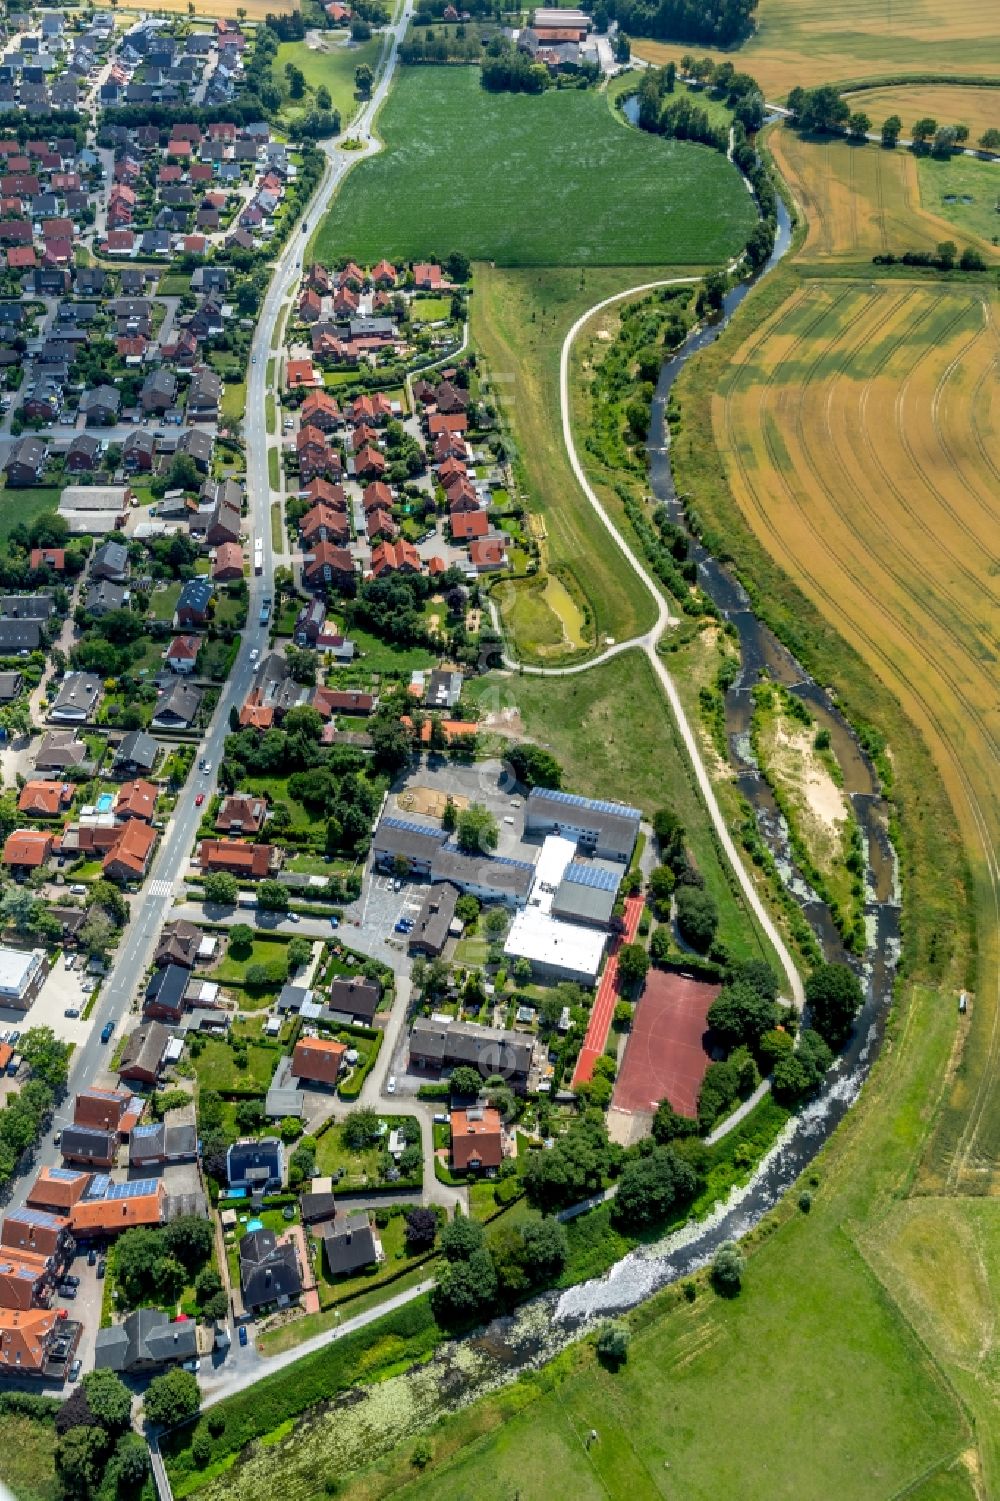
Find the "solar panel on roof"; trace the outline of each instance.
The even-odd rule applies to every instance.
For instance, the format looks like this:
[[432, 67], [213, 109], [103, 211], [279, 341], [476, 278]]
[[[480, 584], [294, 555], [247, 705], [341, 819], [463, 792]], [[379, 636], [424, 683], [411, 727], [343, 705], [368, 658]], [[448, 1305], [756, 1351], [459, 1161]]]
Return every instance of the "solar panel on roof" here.
[[120, 1200], [149, 1195], [155, 1192], [157, 1184], [157, 1179], [140, 1180], [115, 1184], [111, 1184], [106, 1196], [109, 1201]]
[[104, 1197], [111, 1183], [110, 1177], [105, 1174], [96, 1174], [91, 1181], [87, 1191], [88, 1198], [97, 1198]]
[[443, 838], [441, 832], [434, 828], [426, 825], [419, 824], [411, 820], [405, 820], [392, 817], [387, 817], [382, 820], [382, 826], [404, 831], [411, 832], [436, 838]]
[[48, 1174], [49, 1179], [57, 1181], [68, 1182], [75, 1181], [81, 1174], [77, 1171], [72, 1169], [62, 1168], [51, 1168]]
[[7, 1217], [20, 1223], [29, 1224], [41, 1227], [57, 1227], [61, 1224], [57, 1218], [48, 1212], [32, 1209], [22, 1209], [12, 1213]]
[[576, 794], [554, 790], [546, 789], [540, 792], [540, 796], [547, 800], [558, 802], [564, 805], [593, 810], [597, 812], [627, 817], [631, 820], [638, 820], [641, 816], [640, 811], [628, 805], [604, 800], [589, 799]]
[[618, 878], [611, 872], [595, 866], [573, 863], [566, 868], [565, 879], [580, 886], [607, 891], [615, 891], [618, 884]]
[[466, 855], [469, 860], [476, 859], [489, 865], [501, 865], [530, 871], [535, 869], [532, 863], [498, 855], [484, 855], [474, 856], [463, 850], [453, 841], [449, 841], [444, 847], [444, 852], [449, 854]]
[[157, 1134], [161, 1129], [160, 1123], [141, 1125], [134, 1127], [131, 1133], [133, 1137], [142, 1136], [152, 1136]]

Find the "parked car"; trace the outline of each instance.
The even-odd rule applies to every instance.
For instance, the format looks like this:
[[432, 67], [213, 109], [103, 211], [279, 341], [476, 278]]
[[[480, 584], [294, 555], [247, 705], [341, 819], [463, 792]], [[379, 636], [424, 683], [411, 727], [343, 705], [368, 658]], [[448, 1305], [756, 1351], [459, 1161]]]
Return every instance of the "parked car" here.
[[238, 1334], [239, 1342], [242, 1347], [246, 1347], [248, 1344], [248, 1331], [246, 1325], [241, 1325]]
[[79, 1287], [80, 1283], [80, 1279], [79, 1276], [71, 1274], [66, 1274], [62, 1280], [63, 1285], [67, 1287]]
[[330, 925], [332, 929], [337, 929], [339, 926], [340, 919], [336, 916], [330, 916]]
[[20, 1029], [15, 1029], [8, 1034], [7, 1041], [10, 1046], [16, 1046], [19, 1041], [21, 1034]]
[[387, 1082], [386, 1092], [391, 1095], [395, 1093], [396, 1089], [396, 1076], [390, 1076]]
[[71, 1301], [76, 1299], [77, 1295], [77, 1288], [63, 1284], [59, 1284], [57, 1291], [59, 1296]]
[[408, 926], [406, 920], [400, 918], [395, 925], [395, 931], [398, 933], [406, 933], [408, 930]]
[[87, 895], [87, 889], [84, 884], [74, 884], [69, 887], [70, 894], [77, 895]]
[[298, 924], [301, 920], [299, 914], [292, 912], [288, 912], [286, 915], [286, 920], [294, 924]]
[[200, 1369], [200, 1360], [196, 1358], [183, 1362], [183, 1369], [192, 1373], [197, 1373]]
[[64, 965], [67, 970], [71, 970], [75, 967], [76, 959], [76, 954], [66, 953], [64, 957]]
[[114, 1023], [110, 1021], [103, 1026], [100, 1036], [102, 1043], [107, 1044], [110, 1040], [114, 1031]]
[[102, 1280], [105, 1276], [107, 1264], [106, 1258], [102, 1258], [97, 1262], [96, 1273], [96, 1277]]
[[62, 1136], [62, 1131], [60, 1130], [55, 1133], [53, 1137], [53, 1144], [57, 1146], [60, 1144]]
[[64, 1015], [66, 1018], [75, 1019], [80, 1017], [80, 1008], [71, 1006], [64, 1010]]
[[88, 1266], [94, 1266], [97, 1259], [97, 1254], [94, 1248], [88, 1249], [87, 1262]]
[[76, 1382], [80, 1376], [82, 1368], [82, 1362], [80, 1358], [76, 1358], [72, 1363], [69, 1370], [69, 1378], [70, 1382]]

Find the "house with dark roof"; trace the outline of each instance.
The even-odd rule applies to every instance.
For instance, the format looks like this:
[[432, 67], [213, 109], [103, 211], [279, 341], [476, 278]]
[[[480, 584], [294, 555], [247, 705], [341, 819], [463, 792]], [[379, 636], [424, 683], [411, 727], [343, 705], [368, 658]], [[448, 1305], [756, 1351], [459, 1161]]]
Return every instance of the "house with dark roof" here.
[[88, 1126], [72, 1125], [64, 1128], [60, 1144], [60, 1150], [65, 1162], [106, 1170], [113, 1166], [117, 1160], [118, 1142], [118, 1131], [104, 1130]]
[[285, 1307], [300, 1296], [302, 1289], [302, 1277], [294, 1245], [287, 1242], [279, 1242], [274, 1232], [265, 1228], [246, 1233], [239, 1242], [240, 1288], [243, 1305], [248, 1312], [256, 1312], [263, 1308], [274, 1306]]
[[158, 1370], [168, 1365], [191, 1360], [197, 1356], [197, 1325], [195, 1320], [171, 1320], [166, 1312], [152, 1308], [141, 1308], [128, 1315], [122, 1323], [98, 1330], [94, 1359], [94, 1368], [132, 1375], [139, 1375]]
[[381, 987], [378, 981], [359, 976], [337, 976], [333, 981], [329, 995], [328, 1008], [332, 1013], [349, 1017], [353, 1020], [368, 1025], [372, 1025], [381, 997]]
[[367, 1211], [344, 1212], [338, 1210], [333, 1220], [323, 1227], [323, 1242], [325, 1258], [330, 1275], [334, 1277], [351, 1275], [382, 1259], [382, 1248]]
[[193, 726], [203, 699], [202, 690], [188, 682], [178, 680], [168, 684], [160, 690], [151, 722], [154, 728], [173, 729], [189, 729]]
[[285, 1164], [283, 1143], [276, 1137], [264, 1137], [255, 1139], [245, 1138], [232, 1143], [227, 1152], [227, 1180], [230, 1187], [261, 1193], [280, 1190], [284, 1181]]
[[131, 1033], [127, 1041], [117, 1068], [120, 1078], [142, 1084], [154, 1084], [157, 1079], [169, 1038], [167, 1028], [159, 1021], [151, 1020], [142, 1024]]
[[193, 626], [206, 625], [209, 619], [211, 602], [213, 595], [213, 585], [208, 579], [198, 576], [186, 581], [178, 598], [175, 614], [176, 623], [180, 626]]
[[190, 978], [188, 969], [181, 965], [172, 963], [155, 971], [147, 983], [143, 1008], [144, 1015], [148, 1018], [161, 1020], [173, 1024], [179, 1021], [185, 1009], [185, 992]]
[[112, 768], [115, 776], [132, 779], [139, 775], [151, 772], [159, 755], [160, 747], [154, 738], [144, 731], [136, 730], [127, 733], [122, 739], [115, 752]]

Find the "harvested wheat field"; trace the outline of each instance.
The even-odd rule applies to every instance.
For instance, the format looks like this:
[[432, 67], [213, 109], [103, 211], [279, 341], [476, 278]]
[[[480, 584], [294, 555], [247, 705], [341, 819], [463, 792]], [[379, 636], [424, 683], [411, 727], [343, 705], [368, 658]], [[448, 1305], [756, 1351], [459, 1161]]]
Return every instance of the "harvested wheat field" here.
[[[980, 0], [952, 0], [944, 7], [931, 0], [914, 0], [906, 6], [892, 0], [843, 0], [835, 6], [820, 0], [760, 0], [755, 33], [743, 47], [730, 52], [708, 52], [719, 61], [729, 60], [758, 79], [769, 101], [783, 99], [792, 87], [851, 82], [888, 75], [946, 74], [1000, 77], [1000, 7]], [[632, 46], [637, 55], [661, 63], [695, 49], [701, 56], [706, 49], [636, 39]]]
[[[901, 255], [905, 250], [933, 251], [939, 242], [960, 235], [962, 243], [974, 244], [984, 256], [998, 256], [998, 249], [969, 226], [960, 227], [927, 211], [922, 204], [917, 158], [907, 149], [886, 150], [875, 144], [851, 144], [842, 139], [804, 138], [789, 127], [772, 129], [768, 139], [778, 168], [789, 185], [808, 222], [807, 236], [798, 258], [806, 260], [854, 261], [889, 251]], [[993, 164], [961, 158], [958, 170], [969, 168], [982, 175], [983, 188], [995, 191], [1000, 183], [1000, 170]]]
[[[193, 0], [194, 14], [200, 17], [225, 18], [236, 19], [238, 9], [245, 11], [245, 21], [250, 23], [263, 22], [268, 13], [277, 14], [290, 13], [299, 9], [298, 0]], [[190, 13], [189, 0], [157, 0], [156, 11], [162, 13]], [[120, 15], [137, 14], [149, 14], [148, 10], [140, 5], [126, 6], [120, 4], [117, 8]], [[111, 0], [95, 0], [99, 7], [108, 5]]]
[[962, 1065], [955, 1073], [932, 1135], [924, 1181], [929, 1188], [994, 1193], [1000, 1188], [1000, 1015], [997, 1002], [1000, 819], [997, 578], [1000, 573], [1000, 416], [997, 399], [1000, 332], [997, 297], [985, 285], [847, 282], [803, 282], [754, 333], [732, 360], [713, 403], [713, 424], [734, 496], [761, 542], [899, 699], [932, 751], [954, 805], [968, 850], [979, 937], [978, 974]]
[[908, 136], [913, 123], [920, 118], [931, 117], [940, 125], [965, 124], [970, 130], [970, 143], [975, 144], [986, 128], [1000, 128], [1000, 87], [955, 86], [942, 83], [873, 88], [859, 91], [848, 96], [852, 109], [864, 110], [877, 129], [891, 115], [898, 114], [903, 122], [903, 135]]

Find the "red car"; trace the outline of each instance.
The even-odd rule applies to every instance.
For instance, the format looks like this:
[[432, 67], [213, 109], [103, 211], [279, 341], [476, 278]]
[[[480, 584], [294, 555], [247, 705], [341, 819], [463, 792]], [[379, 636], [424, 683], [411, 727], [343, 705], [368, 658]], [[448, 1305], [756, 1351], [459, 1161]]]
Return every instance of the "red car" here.
[[200, 806], [204, 803], [205, 797], [204, 793], [199, 793], [196, 797], [195, 801], [197, 806], [201, 807]]

